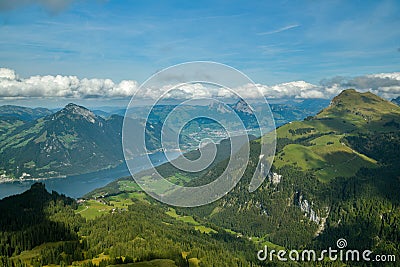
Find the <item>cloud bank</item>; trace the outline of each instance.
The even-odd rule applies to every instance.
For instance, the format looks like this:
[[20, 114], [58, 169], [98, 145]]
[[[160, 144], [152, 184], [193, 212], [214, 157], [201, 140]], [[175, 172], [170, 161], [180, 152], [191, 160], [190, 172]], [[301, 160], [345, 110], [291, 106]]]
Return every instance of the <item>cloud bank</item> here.
[[373, 93], [381, 96], [388, 99], [394, 98], [400, 95], [400, 72], [394, 72], [392, 73], [386, 73], [372, 74], [363, 76], [353, 77], [347, 78], [338, 76], [330, 79], [326, 79], [321, 81], [321, 85], [323, 88], [332, 89], [333, 91], [337, 91], [336, 88], [343, 89], [350, 88], [354, 88], [362, 92], [369, 91]]
[[4, 68], [0, 68], [0, 98], [17, 98], [40, 97], [53, 97], [76, 98], [112, 98], [132, 96], [136, 91], [138, 87], [138, 83], [136, 81], [126, 80], [116, 83], [109, 79], [80, 79], [75, 76], [63, 76], [59, 75], [55, 76], [48, 75], [44, 76], [34, 76], [24, 79], [19, 79], [14, 70]]
[[[239, 86], [231, 90], [220, 88], [211, 88], [199, 83], [189, 84], [182, 85], [173, 90], [167, 90], [175, 86], [172, 85], [159, 88], [147, 88], [140, 92], [136, 97], [146, 99], [158, 99], [161, 95], [165, 94], [164, 98], [177, 99], [184, 99], [220, 97], [233, 97], [235, 92], [244, 98], [259, 98], [261, 95], [267, 98], [323, 98], [328, 99], [338, 94], [344, 89], [353, 88], [363, 92], [370, 91], [383, 97], [389, 99], [394, 98], [400, 95], [400, 72], [395, 72], [391, 73], [383, 73], [354, 77], [335, 77], [323, 80], [317, 85], [309, 83], [305, 81], [295, 81], [273, 85], [256, 84], [257, 89], [251, 84]], [[14, 70], [6, 68], [0, 68], [0, 98], [6, 99], [29, 98], [35, 97], [40, 98], [47, 98], [56, 97], [78, 99], [103, 98], [103, 99], [132, 97], [139, 88], [138, 82], [133, 80], [124, 80], [119, 83], [115, 83], [110, 79], [80, 79], [75, 76], [63, 76], [59, 75], [55, 76], [48, 75], [44, 76], [33, 76], [26, 78], [19, 78]]]

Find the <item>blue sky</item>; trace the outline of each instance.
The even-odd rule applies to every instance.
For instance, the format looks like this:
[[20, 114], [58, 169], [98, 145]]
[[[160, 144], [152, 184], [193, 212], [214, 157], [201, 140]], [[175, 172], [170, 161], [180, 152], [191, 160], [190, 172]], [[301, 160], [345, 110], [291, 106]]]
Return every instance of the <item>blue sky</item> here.
[[173, 64], [195, 60], [209, 60], [228, 64], [244, 72], [256, 82], [269, 85], [297, 80], [317, 83], [322, 79], [337, 76], [354, 76], [375, 73], [399, 71], [400, 49], [400, 1], [394, 1], [109, 1], [73, 1], [65, 7], [55, 6], [50, 0], [24, 1], [5, 1], [0, 4], [0, 67], [14, 69], [22, 78], [34, 75], [75, 75], [81, 78], [109, 78], [117, 82], [125, 79], [143, 81], [157, 71]]

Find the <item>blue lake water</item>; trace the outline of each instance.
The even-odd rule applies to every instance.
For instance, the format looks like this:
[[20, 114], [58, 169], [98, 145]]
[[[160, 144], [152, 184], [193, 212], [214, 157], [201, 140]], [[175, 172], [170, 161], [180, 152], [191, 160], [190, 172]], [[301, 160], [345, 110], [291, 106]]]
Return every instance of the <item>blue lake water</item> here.
[[[70, 176], [63, 178], [57, 178], [44, 180], [40, 181], [45, 184], [47, 190], [51, 192], [53, 190], [71, 197], [77, 198], [97, 188], [104, 186], [117, 179], [126, 176], [130, 176], [130, 173], [125, 163], [114, 168], [86, 174]], [[4, 183], [0, 184], [0, 199], [12, 195], [21, 193], [29, 189], [30, 187], [36, 181], [26, 181], [20, 182]], [[147, 156], [141, 156], [130, 160], [133, 164], [139, 166], [131, 171], [136, 173], [151, 167], [146, 159]], [[156, 167], [168, 161], [163, 152], [157, 152], [148, 156]], [[169, 160], [171, 160], [176, 158], [181, 154], [178, 152], [167, 152]]]

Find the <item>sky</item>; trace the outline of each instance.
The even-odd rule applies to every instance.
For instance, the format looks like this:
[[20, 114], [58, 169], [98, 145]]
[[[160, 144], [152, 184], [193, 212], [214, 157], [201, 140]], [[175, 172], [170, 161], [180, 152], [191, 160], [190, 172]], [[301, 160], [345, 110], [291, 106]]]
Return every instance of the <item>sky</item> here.
[[351, 86], [361, 90], [370, 90], [388, 98], [394, 97], [400, 93], [400, 1], [394, 1], [218, 1], [133, 1], [69, 0], [65, 1], [43, 0], [0, 0], [0, 104], [18, 99], [31, 98], [90, 98], [114, 99], [127, 97], [133, 93], [139, 85], [154, 73], [172, 65], [190, 61], [214, 61], [229, 65], [243, 72], [262, 87], [267, 97], [330, 97], [346, 86]]

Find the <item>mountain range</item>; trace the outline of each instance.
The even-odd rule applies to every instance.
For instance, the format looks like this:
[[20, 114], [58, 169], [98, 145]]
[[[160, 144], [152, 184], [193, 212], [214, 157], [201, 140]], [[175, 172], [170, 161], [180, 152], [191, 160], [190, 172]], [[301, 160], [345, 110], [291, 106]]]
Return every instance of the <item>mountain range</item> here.
[[[400, 201], [398, 193], [400, 189], [400, 152], [400, 107], [371, 93], [361, 93], [351, 89], [342, 92], [331, 100], [329, 105], [316, 114], [278, 127], [276, 131], [276, 154], [271, 170], [259, 172], [267, 179], [256, 191], [249, 193], [248, 187], [260, 156], [260, 143], [271, 144], [272, 140], [268, 134], [259, 138], [250, 138], [250, 161], [242, 178], [233, 190], [217, 201], [204, 206], [193, 208], [169, 207], [147, 196], [130, 177], [125, 177], [88, 194], [77, 203], [55, 193], [48, 194], [41, 185], [36, 185], [29, 191], [21, 195], [0, 200], [0, 210], [9, 207], [16, 210], [8, 220], [16, 229], [5, 229], [2, 233], [0, 251], [6, 266], [22, 266], [27, 262], [39, 265], [68, 263], [83, 266], [113, 266], [119, 264], [144, 264], [140, 266], [286, 266], [275, 257], [269, 262], [260, 262], [256, 257], [256, 252], [266, 246], [271, 250], [302, 250], [313, 249], [320, 252], [329, 247], [336, 248], [337, 241], [345, 239], [348, 250], [371, 250], [373, 255], [394, 255], [397, 259], [400, 255]], [[169, 163], [156, 167], [171, 182], [181, 185], [194, 186], [206, 184], [216, 179], [226, 168], [229, 139], [218, 145], [219, 158], [208, 168], [197, 174], [181, 171]], [[40, 212], [29, 213], [32, 218], [32, 225], [21, 225], [25, 211], [36, 210], [29, 204], [32, 196], [43, 195], [43, 201], [37, 204]], [[33, 243], [32, 230], [45, 231], [44, 225], [51, 225], [51, 239]], [[330, 261], [326, 259], [317, 263], [322, 266], [369, 265], [365, 262]], [[86, 123], [96, 124], [99, 120], [86, 110], [80, 112], [79, 120], [85, 117]], [[186, 156], [193, 159], [198, 158], [198, 151], [193, 151]], [[300, 262], [305, 266], [314, 266], [315, 262]], [[44, 124], [49, 123], [51, 117], [43, 117]], [[396, 266], [396, 262], [385, 262], [386, 266]], [[149, 176], [147, 170], [136, 175]], [[64, 116], [61, 111], [49, 116]], [[42, 219], [33, 218], [38, 213]]]
[[8, 105], [3, 105], [5, 106], [0, 106], [0, 112], [1, 116], [4, 120], [4, 118], [16, 119], [24, 121], [32, 121], [51, 114], [54, 113], [50, 110], [45, 108], [30, 108], [18, 106]]
[[[29, 178], [38, 178], [55, 177], [96, 171], [113, 167], [122, 163], [124, 159], [121, 141], [123, 117], [118, 115], [112, 115], [106, 118], [100, 117], [84, 107], [71, 103], [55, 113], [45, 109], [32, 109], [13, 106], [2, 106], [0, 120], [0, 168], [3, 177], [24, 179]], [[146, 123], [146, 141], [149, 151], [159, 150], [160, 134], [161, 130], [158, 124]], [[129, 119], [129, 123], [140, 129], [145, 125], [144, 121]], [[138, 149], [132, 148], [132, 153], [136, 153]]]
[[[97, 110], [91, 111], [81, 106], [72, 103], [55, 112], [44, 108], [31, 108], [7, 105], [0, 107], [0, 175], [4, 178], [36, 178], [55, 177], [95, 171], [112, 167], [122, 163], [124, 159], [122, 152], [121, 137], [123, 117], [119, 115]], [[174, 132], [179, 132], [180, 148], [187, 152], [197, 148], [203, 138], [207, 137], [219, 142], [228, 136], [223, 126], [229, 125], [231, 129], [240, 129], [241, 125], [235, 125], [230, 122], [232, 112], [236, 112], [250, 134], [259, 135], [258, 124], [250, 106], [240, 98], [236, 103], [225, 106], [221, 103], [212, 103], [207, 106], [186, 106], [181, 109], [170, 127], [164, 127], [164, 132], [169, 136], [174, 136]], [[134, 129], [142, 129], [146, 124], [146, 143], [148, 151], [156, 151], [161, 149], [161, 135], [163, 122], [176, 105], [159, 105], [154, 107], [146, 122], [141, 113], [141, 109], [128, 111], [129, 121]], [[305, 117], [316, 113], [315, 107], [324, 102], [318, 101], [311, 105], [305, 104], [310, 100], [298, 100], [285, 104], [273, 104], [272, 109], [277, 122], [288, 121]], [[134, 148], [129, 152], [132, 158], [140, 151]], [[214, 117], [221, 123], [205, 118], [208, 116]], [[258, 110], [265, 107], [255, 104], [254, 108]], [[164, 140], [167, 146], [174, 140]], [[202, 117], [191, 120], [190, 118], [198, 116], [203, 113]], [[186, 121], [190, 121], [182, 128], [181, 124]], [[118, 112], [124, 115], [125, 109]]]

